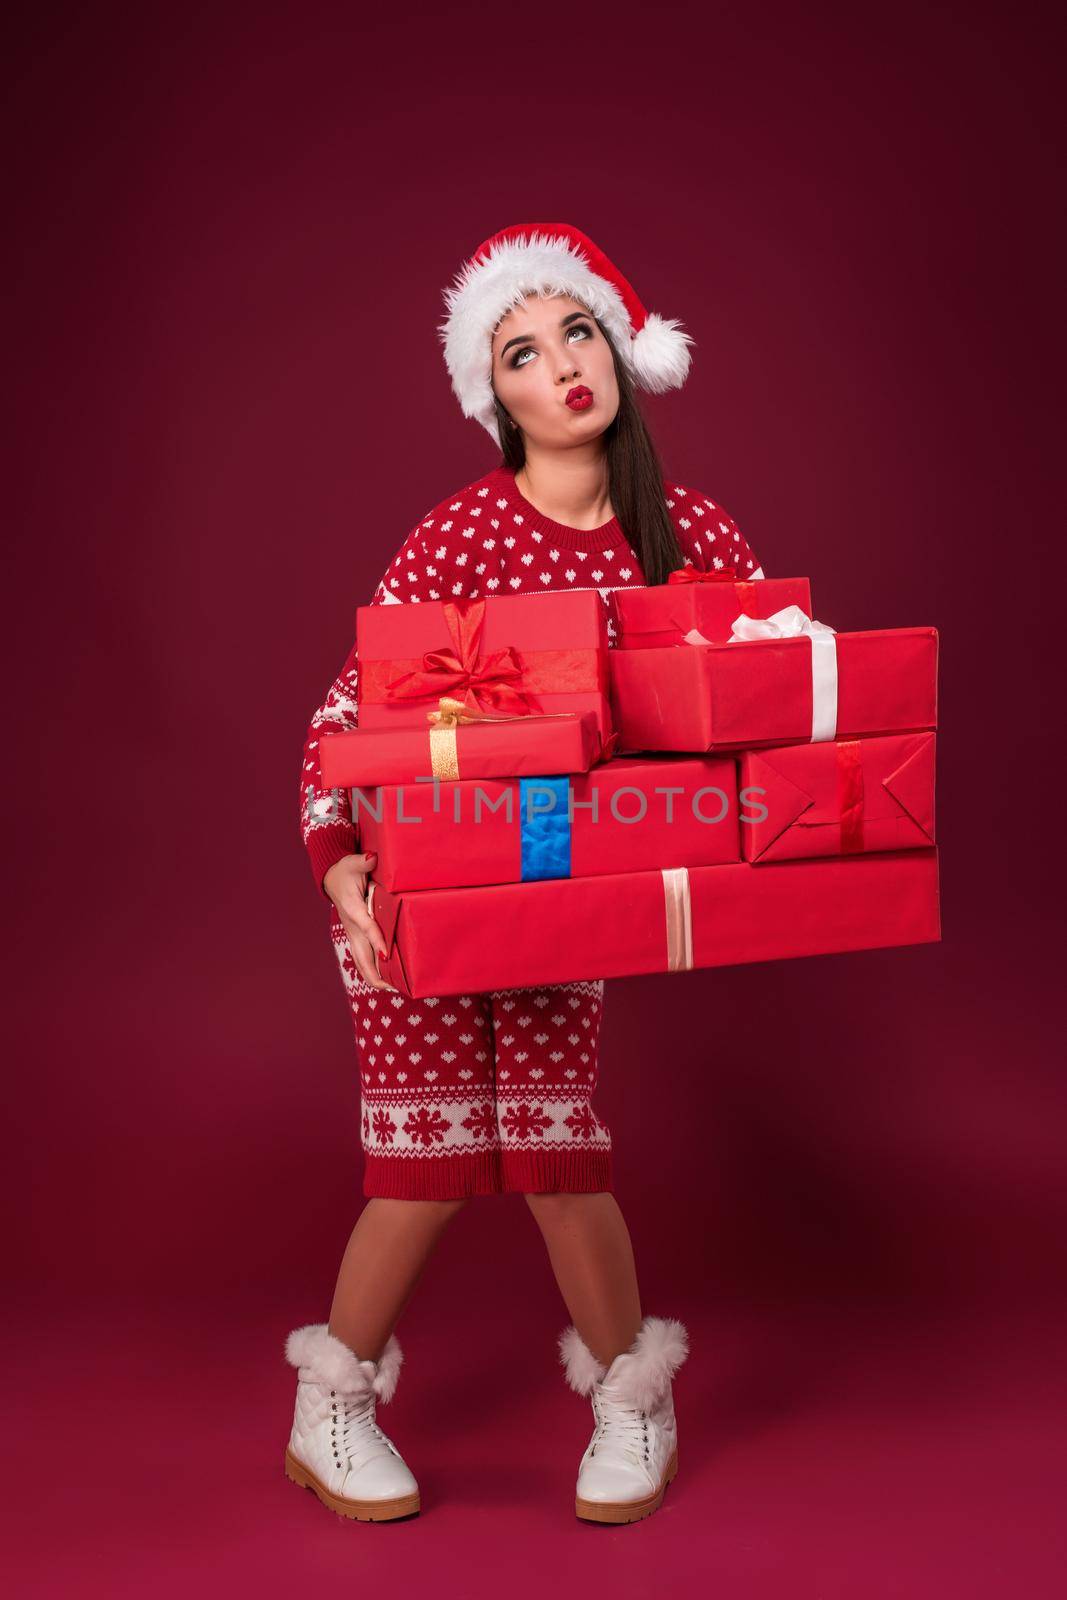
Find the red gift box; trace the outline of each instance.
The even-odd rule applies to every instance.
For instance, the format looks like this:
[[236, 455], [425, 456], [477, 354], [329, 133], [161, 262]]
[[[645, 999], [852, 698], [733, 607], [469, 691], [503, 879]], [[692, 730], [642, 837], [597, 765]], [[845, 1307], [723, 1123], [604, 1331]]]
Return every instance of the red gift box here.
[[549, 773], [587, 772], [605, 753], [594, 712], [568, 712], [545, 716], [533, 714], [503, 719], [487, 718], [459, 724], [453, 728], [409, 725], [359, 729], [320, 736], [320, 766], [324, 788], [413, 783], [423, 777], [486, 779]]
[[426, 709], [436, 706], [442, 696], [454, 696], [471, 710], [495, 714], [594, 712], [602, 739], [611, 735], [607, 658], [609, 652], [605, 609], [595, 589], [530, 595], [358, 607], [356, 620], [358, 724], [362, 729], [426, 723]]
[[[747, 639], [721, 645], [688, 645], [636, 651], [612, 650], [610, 660], [613, 708], [622, 750], [707, 751], [811, 742], [816, 699], [813, 674], [825, 660], [826, 641], [799, 637]], [[837, 673], [836, 718], [825, 737], [856, 737], [935, 728], [938, 633], [933, 627], [920, 627], [833, 634]]]
[[621, 588], [612, 592], [611, 600], [617, 629], [617, 649], [644, 649], [681, 644], [686, 634], [695, 629], [709, 643], [724, 643], [730, 638], [732, 621], [741, 614], [762, 619], [793, 603], [811, 615], [810, 587], [808, 578], [786, 578], [737, 581], [732, 571], [700, 572], [690, 566], [673, 571], [665, 584], [646, 587]]
[[[796, 745], [742, 754], [740, 765], [742, 809], [741, 835], [745, 860], [755, 863], [833, 855], [930, 847], [934, 842], [935, 732]], [[748, 820], [756, 809], [765, 813], [759, 820]]]
[[390, 891], [526, 882], [740, 861], [735, 761], [731, 758], [705, 757], [654, 757], [615, 759], [568, 780], [574, 804], [567, 806], [567, 777], [494, 782], [462, 781], [442, 786], [423, 783], [385, 786], [353, 792], [353, 809], [361, 831], [362, 850], [378, 852], [374, 880]]
[[526, 987], [936, 941], [940, 939], [937, 849], [783, 862], [756, 868], [746, 863], [574, 878], [558, 881], [391, 893], [371, 881], [370, 906], [386, 940], [386, 956], [377, 958], [380, 975], [410, 998]]

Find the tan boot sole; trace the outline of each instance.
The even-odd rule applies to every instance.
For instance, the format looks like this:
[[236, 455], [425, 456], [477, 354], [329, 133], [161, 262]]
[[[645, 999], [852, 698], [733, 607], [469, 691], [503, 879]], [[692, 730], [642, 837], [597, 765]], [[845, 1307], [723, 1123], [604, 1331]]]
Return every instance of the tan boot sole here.
[[345, 1518], [359, 1520], [391, 1520], [407, 1516], [420, 1511], [420, 1495], [418, 1491], [406, 1496], [385, 1500], [357, 1500], [344, 1498], [330, 1492], [312, 1472], [295, 1458], [287, 1448], [285, 1455], [285, 1473], [287, 1478], [299, 1487], [311, 1490], [324, 1505]]
[[662, 1483], [657, 1491], [642, 1500], [623, 1502], [591, 1502], [576, 1496], [575, 1509], [578, 1517], [589, 1521], [614, 1524], [628, 1523], [644, 1518], [658, 1509], [662, 1502], [667, 1486], [678, 1473], [678, 1456], [676, 1448], [667, 1464]]

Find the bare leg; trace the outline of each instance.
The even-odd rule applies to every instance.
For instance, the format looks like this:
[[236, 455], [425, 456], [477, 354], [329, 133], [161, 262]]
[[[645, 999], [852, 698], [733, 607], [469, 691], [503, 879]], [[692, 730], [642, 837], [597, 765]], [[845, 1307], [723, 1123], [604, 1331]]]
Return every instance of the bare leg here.
[[351, 1348], [361, 1360], [378, 1360], [398, 1319], [448, 1222], [464, 1206], [466, 1200], [418, 1201], [374, 1197], [369, 1199], [356, 1223], [341, 1262], [329, 1320], [329, 1332]]
[[578, 1193], [530, 1193], [525, 1197], [544, 1237], [555, 1277], [575, 1327], [594, 1356], [606, 1365], [631, 1345], [643, 1320], [630, 1233], [614, 1195], [610, 1192]]

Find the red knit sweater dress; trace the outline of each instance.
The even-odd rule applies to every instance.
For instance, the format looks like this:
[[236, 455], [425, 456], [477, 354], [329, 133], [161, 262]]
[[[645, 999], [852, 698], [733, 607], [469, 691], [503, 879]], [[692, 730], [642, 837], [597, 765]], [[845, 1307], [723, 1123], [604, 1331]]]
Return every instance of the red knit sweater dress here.
[[[612, 1136], [591, 1105], [598, 1075], [598, 1048], [604, 980], [414, 1000], [366, 985], [354, 964], [342, 924], [330, 902], [331, 935], [353, 1021], [360, 1061], [365, 1195], [420, 1199], [515, 1191], [591, 1191], [612, 1189]], [[500, 466], [442, 501], [412, 530], [374, 592], [371, 604], [404, 603], [576, 588], [597, 588], [607, 612], [609, 644], [616, 642], [607, 597], [612, 589], [645, 584], [641, 563], [615, 518], [593, 530], [577, 530], [544, 516], [520, 495], [511, 470]], [[335, 861], [360, 847], [347, 791], [322, 789], [318, 753], [320, 735], [357, 726], [355, 645], [311, 722], [305, 743], [300, 791], [302, 833], [317, 885]], [[762, 565], [729, 515], [706, 494], [667, 480], [663, 487], [683, 558], [701, 570], [732, 567], [743, 577], [763, 577]]]

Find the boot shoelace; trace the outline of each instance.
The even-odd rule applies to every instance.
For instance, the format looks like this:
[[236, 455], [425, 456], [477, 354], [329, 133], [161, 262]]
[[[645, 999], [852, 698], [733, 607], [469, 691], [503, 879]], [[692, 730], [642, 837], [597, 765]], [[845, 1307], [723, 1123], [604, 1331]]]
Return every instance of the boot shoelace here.
[[335, 1463], [340, 1466], [342, 1460], [346, 1460], [353, 1471], [357, 1471], [370, 1460], [384, 1453], [399, 1454], [393, 1444], [383, 1432], [375, 1419], [376, 1395], [362, 1399], [352, 1396], [338, 1395], [331, 1390], [331, 1445]]
[[641, 1466], [650, 1463], [650, 1449], [648, 1413], [616, 1401], [602, 1390], [592, 1396], [592, 1404], [597, 1426], [590, 1447], [590, 1455], [599, 1454], [608, 1458], [614, 1454]]

